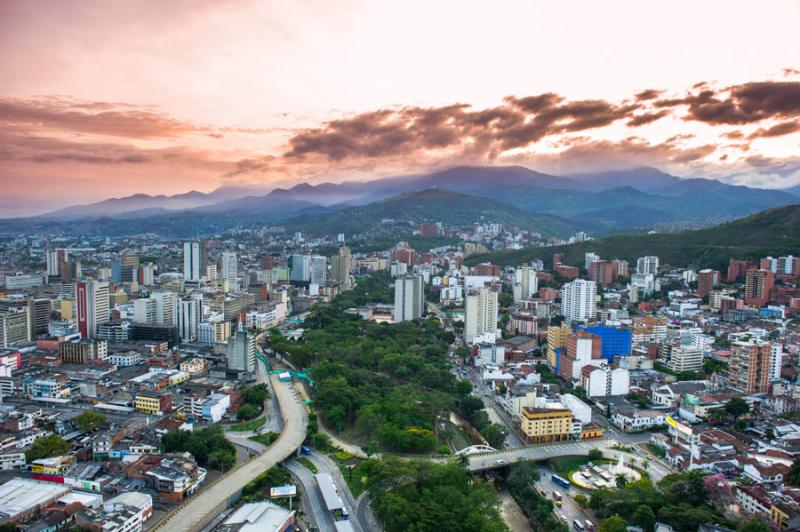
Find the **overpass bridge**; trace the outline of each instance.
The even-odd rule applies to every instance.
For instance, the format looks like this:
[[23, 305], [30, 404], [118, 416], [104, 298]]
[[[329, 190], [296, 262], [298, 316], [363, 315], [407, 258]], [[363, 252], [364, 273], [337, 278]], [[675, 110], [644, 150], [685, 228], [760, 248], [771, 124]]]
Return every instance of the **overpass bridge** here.
[[603, 450], [614, 445], [615, 441], [605, 438], [589, 440], [546, 443], [493, 452], [486, 452], [475, 454], [466, 454], [470, 471], [476, 472], [505, 467], [511, 463], [523, 460], [543, 461], [553, 458], [576, 455], [587, 455], [592, 449], [599, 449]]
[[307, 427], [307, 413], [291, 382], [280, 382], [276, 375], [269, 375], [270, 384], [277, 400], [283, 420], [283, 429], [275, 442], [256, 457], [239, 465], [193, 495], [155, 526], [155, 530], [168, 530], [172, 532], [191, 532], [201, 530], [219, 514], [226, 510], [242, 488], [260, 474], [291, 456], [301, 445], [305, 439]]

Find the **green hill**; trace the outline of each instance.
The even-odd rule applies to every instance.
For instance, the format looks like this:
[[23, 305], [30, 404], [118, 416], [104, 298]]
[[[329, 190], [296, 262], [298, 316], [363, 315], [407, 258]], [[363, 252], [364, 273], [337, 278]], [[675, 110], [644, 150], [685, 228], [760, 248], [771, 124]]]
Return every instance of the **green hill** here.
[[626, 235], [616, 235], [571, 245], [543, 248], [528, 248], [512, 251], [503, 251], [471, 257], [465, 262], [468, 266], [487, 261], [500, 265], [516, 265], [535, 259], [541, 259], [549, 264], [554, 253], [563, 253], [567, 264], [582, 265], [585, 252], [594, 252], [607, 259], [619, 258], [634, 261], [638, 256], [655, 255], [661, 258], [662, 263], [677, 266], [690, 266], [724, 268], [730, 257], [756, 259], [769, 255], [777, 256], [800, 253], [800, 204], [762, 211], [753, 215], [706, 229], [673, 233]]
[[545, 236], [569, 236], [580, 229], [575, 222], [557, 216], [534, 213], [484, 198], [438, 189], [429, 189], [417, 192], [407, 192], [385, 200], [361, 206], [347, 208], [329, 213], [302, 216], [283, 223], [290, 231], [301, 231], [319, 235], [342, 232], [350, 234], [361, 233], [380, 226], [384, 220], [417, 223], [425, 221], [442, 223], [448, 225], [468, 226], [476, 222], [495, 222], [508, 227], [515, 226], [525, 230], [539, 232]]

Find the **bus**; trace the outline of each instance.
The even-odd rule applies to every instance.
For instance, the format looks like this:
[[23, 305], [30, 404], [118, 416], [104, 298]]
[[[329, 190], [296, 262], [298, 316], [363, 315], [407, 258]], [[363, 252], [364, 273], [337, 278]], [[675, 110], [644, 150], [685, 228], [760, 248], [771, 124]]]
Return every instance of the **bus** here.
[[579, 532], [584, 532], [585, 528], [583, 524], [580, 520], [576, 519], [573, 522], [573, 529]]
[[552, 495], [554, 500], [557, 507], [561, 507], [562, 505], [563, 495], [558, 491], [553, 491]]
[[556, 484], [566, 489], [570, 489], [570, 482], [565, 479], [555, 474], [553, 474], [551, 478], [552, 481]]

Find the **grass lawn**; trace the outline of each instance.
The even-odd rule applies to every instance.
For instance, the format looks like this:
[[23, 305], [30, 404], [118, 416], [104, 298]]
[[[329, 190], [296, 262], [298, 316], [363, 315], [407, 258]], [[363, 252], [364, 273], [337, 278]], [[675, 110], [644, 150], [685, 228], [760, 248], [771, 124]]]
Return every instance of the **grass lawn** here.
[[365, 462], [365, 460], [354, 457], [348, 453], [339, 452], [332, 456], [335, 460], [352, 494], [356, 499], [365, 489], [364, 483], [365, 475], [360, 465]]
[[586, 464], [591, 460], [586, 456], [567, 456], [563, 457], [553, 458], [549, 460], [551, 467], [555, 470], [557, 474], [563, 478], [567, 478], [568, 474], [577, 470], [582, 466]]
[[305, 467], [313, 473], [315, 474], [319, 473], [317, 468], [308, 458], [301, 456], [296, 459], [296, 461]]
[[258, 418], [242, 423], [230, 426], [230, 430], [236, 432], [244, 432], [257, 430], [261, 427], [266, 424], [266, 417], [263, 416]]
[[248, 439], [259, 443], [266, 446], [270, 445], [277, 439], [279, 435], [273, 432], [269, 432], [267, 433], [261, 434], [254, 436], [249, 437]]

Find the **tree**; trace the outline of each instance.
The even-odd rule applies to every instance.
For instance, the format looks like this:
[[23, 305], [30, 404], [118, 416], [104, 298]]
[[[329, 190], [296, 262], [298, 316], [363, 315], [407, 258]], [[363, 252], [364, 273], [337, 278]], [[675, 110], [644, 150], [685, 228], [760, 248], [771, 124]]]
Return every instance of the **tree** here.
[[600, 449], [591, 449], [588, 453], [588, 457], [590, 461], [594, 462], [603, 459], [604, 455]]
[[223, 450], [217, 450], [210, 453], [208, 457], [208, 465], [213, 468], [221, 471], [230, 470], [233, 466], [235, 464], [236, 458], [235, 454], [231, 454]]
[[238, 409], [237, 414], [237, 419], [242, 420], [247, 420], [251, 419], [255, 417], [259, 414], [259, 410], [254, 406], [248, 403], [245, 403]]
[[796, 486], [800, 486], [800, 455], [794, 459], [792, 466], [788, 475], [787, 480], [790, 485]]
[[738, 397], [734, 397], [728, 401], [728, 402], [725, 406], [725, 410], [728, 414], [737, 419], [741, 416], [746, 414], [750, 412], [750, 407], [748, 403], [743, 399]]
[[490, 446], [496, 449], [502, 449], [508, 432], [505, 426], [495, 423], [490, 423], [481, 430], [481, 434]]
[[753, 518], [740, 521], [736, 529], [736, 532], [771, 532], [772, 529], [762, 520], [758, 518]]
[[86, 432], [91, 432], [105, 425], [107, 421], [106, 417], [99, 413], [92, 411], [84, 411], [75, 418], [74, 422], [77, 427]]
[[49, 458], [52, 456], [62, 456], [68, 453], [72, 447], [69, 442], [57, 434], [50, 434], [36, 439], [30, 449], [25, 455], [29, 462], [43, 458]]
[[263, 406], [264, 401], [269, 398], [269, 393], [265, 384], [257, 384], [259, 385], [252, 386], [244, 390], [243, 397], [244, 402], [252, 405], [260, 410]]
[[608, 518], [601, 521], [598, 527], [598, 532], [626, 532], [627, 528], [626, 521], [622, 518], [618, 516], [613, 516]]
[[574, 499], [576, 503], [579, 506], [583, 508], [587, 506], [588, 500], [586, 496], [580, 493], [576, 495], [575, 495]]
[[631, 523], [642, 528], [647, 532], [652, 532], [655, 524], [655, 514], [649, 506], [645, 505], [639, 505], [631, 516]]

